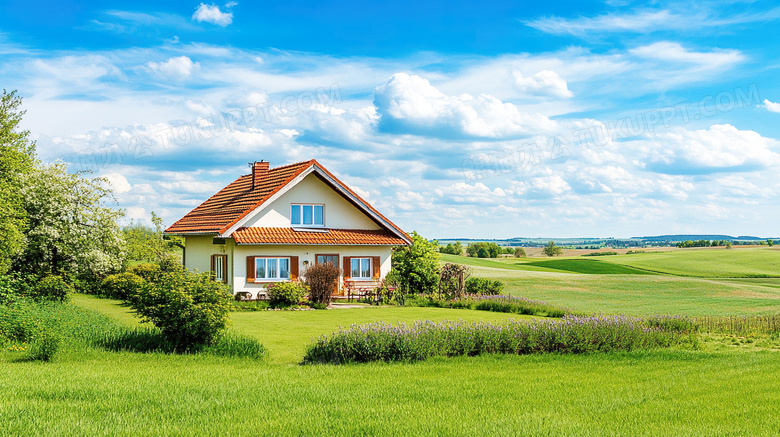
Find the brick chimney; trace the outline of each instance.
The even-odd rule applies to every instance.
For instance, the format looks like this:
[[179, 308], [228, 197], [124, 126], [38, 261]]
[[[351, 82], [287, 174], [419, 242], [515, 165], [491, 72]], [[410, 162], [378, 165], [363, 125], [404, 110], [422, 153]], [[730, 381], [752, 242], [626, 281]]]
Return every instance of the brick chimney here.
[[252, 168], [252, 173], [253, 189], [257, 189], [260, 184], [266, 179], [269, 170], [270, 162], [259, 161], [261, 162], [254, 162]]

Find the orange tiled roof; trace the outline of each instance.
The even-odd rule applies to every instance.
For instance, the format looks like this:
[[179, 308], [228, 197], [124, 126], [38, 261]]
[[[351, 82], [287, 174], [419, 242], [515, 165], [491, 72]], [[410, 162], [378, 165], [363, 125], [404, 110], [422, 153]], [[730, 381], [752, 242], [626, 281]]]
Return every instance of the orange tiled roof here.
[[[405, 232], [380, 213], [315, 160], [307, 161], [269, 169], [266, 177], [253, 189], [252, 174], [242, 176], [214, 195], [169, 227], [165, 232], [181, 234], [194, 233], [222, 234], [244, 217], [267, 200], [310, 167], [315, 166], [366, 207], [383, 221], [381, 225], [388, 226], [399, 235], [407, 236]], [[407, 244], [403, 239], [395, 237], [388, 232], [387, 236], [396, 240], [393, 244]], [[387, 244], [385, 243], [364, 243], [368, 244]], [[364, 244], [362, 243], [346, 243], [350, 244]]]
[[290, 228], [250, 227], [240, 229], [233, 233], [233, 237], [238, 244], [290, 244], [295, 245], [299, 244], [312, 245], [405, 245], [405, 241], [384, 230], [338, 229], [331, 229], [315, 231], [297, 230]]
[[315, 162], [313, 160], [270, 169], [267, 176], [258, 186], [256, 190], [252, 188], [252, 174], [242, 176], [214, 195], [169, 227], [165, 232], [172, 233], [221, 233], [223, 229], [228, 227], [261, 204]]

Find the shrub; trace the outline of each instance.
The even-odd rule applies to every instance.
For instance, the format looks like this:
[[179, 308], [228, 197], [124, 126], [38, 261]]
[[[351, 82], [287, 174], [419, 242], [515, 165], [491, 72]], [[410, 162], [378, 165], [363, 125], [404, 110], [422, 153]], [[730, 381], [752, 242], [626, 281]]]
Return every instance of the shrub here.
[[309, 289], [309, 299], [314, 303], [318, 304], [329, 305], [331, 301], [332, 294], [337, 284], [338, 279], [340, 276], [341, 270], [330, 263], [322, 263], [312, 265], [306, 270], [305, 275], [306, 284]]
[[232, 303], [231, 311], [236, 312], [249, 312], [265, 310], [269, 308], [269, 302], [260, 300], [246, 301], [234, 300]]
[[514, 251], [514, 256], [515, 258], [526, 257], [526, 253], [523, 247], [517, 247]]
[[132, 308], [141, 316], [144, 322], [150, 322], [160, 329], [165, 338], [173, 344], [177, 351], [191, 350], [203, 345], [212, 344], [219, 336], [227, 325], [232, 296], [227, 286], [212, 280], [209, 272], [196, 274], [181, 270], [162, 273], [158, 281], [144, 283], [136, 295], [130, 300]]
[[32, 287], [30, 296], [33, 300], [42, 301], [65, 302], [68, 297], [68, 293], [73, 291], [71, 286], [60, 276], [48, 276], [36, 282]]
[[106, 277], [101, 284], [101, 294], [113, 298], [123, 300], [128, 300], [137, 294], [141, 287], [145, 282], [141, 277], [129, 272], [124, 272]]
[[492, 280], [484, 278], [472, 277], [466, 281], [465, 288], [466, 294], [479, 295], [499, 295], [503, 288], [503, 283], [497, 280]]
[[618, 253], [613, 251], [606, 251], [604, 252], [593, 252], [586, 254], [581, 255], [583, 256], [611, 256], [618, 255]]
[[443, 298], [451, 299], [462, 296], [464, 292], [466, 279], [468, 278], [471, 273], [471, 269], [468, 267], [460, 264], [446, 263], [441, 270], [439, 284], [439, 290], [438, 297]]
[[61, 341], [59, 336], [56, 333], [49, 329], [41, 329], [34, 338], [30, 346], [30, 350], [27, 358], [30, 360], [50, 362], [57, 352]]
[[269, 286], [268, 289], [269, 302], [271, 306], [277, 308], [298, 305], [302, 302], [308, 288], [304, 284], [297, 282], [279, 282]]
[[148, 282], [155, 282], [161, 273], [160, 266], [153, 264], [138, 264], [127, 269], [126, 271], [139, 277]]
[[322, 303], [310, 302], [309, 305], [310, 308], [317, 310], [323, 310], [327, 309], [328, 305], [329, 304]]

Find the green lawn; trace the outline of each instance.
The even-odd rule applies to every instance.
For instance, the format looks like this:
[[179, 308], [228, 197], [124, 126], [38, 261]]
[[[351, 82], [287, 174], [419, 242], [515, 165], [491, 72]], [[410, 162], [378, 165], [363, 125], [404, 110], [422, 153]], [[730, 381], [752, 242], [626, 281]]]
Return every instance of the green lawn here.
[[769, 376], [778, 373], [778, 354], [769, 352], [721, 353], [672, 351], [578, 356], [490, 356], [434, 360], [415, 364], [327, 366], [294, 366], [258, 363], [248, 360], [106, 352], [80, 360], [74, 359], [52, 363], [4, 363], [0, 368], [0, 427], [3, 435], [25, 436], [96, 435], [126, 436], [149, 435], [465, 435], [735, 435], [776, 435], [780, 430], [780, 379]]
[[[310, 339], [353, 324], [379, 321], [411, 323], [415, 320], [497, 320], [516, 316], [478, 311], [429, 308], [361, 308], [320, 311], [269, 311], [232, 313], [232, 329], [259, 339], [271, 352], [265, 363], [246, 359], [111, 352], [94, 349], [67, 348], [53, 363], [17, 362], [19, 352], [0, 351], [0, 435], [389, 435], [734, 435], [776, 435], [780, 434], [780, 359], [780, 338], [704, 338], [700, 350], [669, 350], [587, 355], [489, 356], [434, 359], [414, 364], [321, 365], [297, 366]], [[614, 314], [650, 315], [654, 314], [733, 315], [780, 313], [780, 279], [710, 278], [682, 277], [665, 274], [592, 273], [604, 264], [573, 264], [574, 258], [538, 261], [549, 264], [518, 266], [516, 260], [467, 260], [476, 264], [473, 275], [501, 279], [511, 293], [584, 311]], [[76, 295], [72, 303], [101, 312], [122, 324], [137, 325], [137, 318], [117, 301]], [[745, 252], [750, 260], [741, 271], [756, 269], [757, 260], [774, 254]], [[640, 254], [643, 263], [660, 262]]]

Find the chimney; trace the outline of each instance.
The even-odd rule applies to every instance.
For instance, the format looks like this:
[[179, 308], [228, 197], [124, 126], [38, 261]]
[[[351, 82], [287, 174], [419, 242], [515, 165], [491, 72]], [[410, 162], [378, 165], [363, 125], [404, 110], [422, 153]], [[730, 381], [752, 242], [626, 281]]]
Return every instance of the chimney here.
[[252, 175], [253, 189], [257, 189], [261, 183], [265, 180], [269, 171], [270, 162], [259, 161], [261, 162], [254, 162], [252, 168]]

